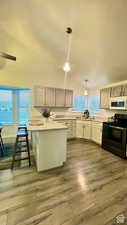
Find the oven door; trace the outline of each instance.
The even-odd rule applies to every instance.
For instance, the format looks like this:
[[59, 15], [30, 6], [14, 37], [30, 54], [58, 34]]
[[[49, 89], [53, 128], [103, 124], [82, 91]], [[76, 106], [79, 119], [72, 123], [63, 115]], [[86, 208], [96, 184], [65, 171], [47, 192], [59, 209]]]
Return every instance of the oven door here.
[[104, 123], [103, 124], [103, 129], [102, 142], [102, 146], [103, 148], [108, 150], [124, 158], [127, 156], [126, 153], [126, 145], [127, 133], [127, 129], [122, 127], [113, 126], [112, 124]]

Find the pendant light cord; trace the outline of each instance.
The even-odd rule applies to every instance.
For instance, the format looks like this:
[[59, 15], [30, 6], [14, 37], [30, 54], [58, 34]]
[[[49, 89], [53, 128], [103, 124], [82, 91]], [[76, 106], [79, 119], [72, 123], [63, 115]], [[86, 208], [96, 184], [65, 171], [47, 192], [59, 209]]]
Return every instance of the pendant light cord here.
[[[66, 31], [66, 32], [68, 35], [68, 42], [67, 49], [66, 62], [68, 62], [69, 64], [71, 50], [72, 38], [72, 34], [71, 36], [72, 30], [69, 26]], [[64, 89], [66, 89], [67, 74], [69, 72], [65, 71], [64, 80]]]
[[69, 62], [70, 58], [71, 47], [72, 41], [72, 37], [73, 36], [69, 35], [68, 42], [67, 54], [66, 61]]

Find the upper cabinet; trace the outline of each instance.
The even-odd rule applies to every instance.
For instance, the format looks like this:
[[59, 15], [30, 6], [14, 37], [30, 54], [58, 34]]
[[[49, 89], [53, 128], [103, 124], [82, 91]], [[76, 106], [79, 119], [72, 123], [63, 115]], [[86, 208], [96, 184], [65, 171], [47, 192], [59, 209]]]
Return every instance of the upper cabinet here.
[[51, 107], [66, 107], [71, 108], [72, 106], [73, 92], [72, 90], [68, 90], [57, 88], [47, 87], [35, 86], [34, 89], [34, 106], [39, 107], [46, 107], [44, 106]]
[[127, 84], [125, 84], [124, 86], [123, 84], [122, 92], [122, 96], [127, 96]]
[[46, 87], [45, 90], [45, 102], [46, 100], [45, 104], [46, 106], [50, 106], [51, 107], [55, 106], [55, 88]]
[[45, 99], [45, 88], [41, 86], [35, 86], [34, 89], [34, 106], [38, 106], [38, 107], [43, 105], [44, 107], [46, 102]]
[[65, 90], [65, 106], [68, 107], [72, 107], [73, 99], [73, 91], [71, 90]]
[[56, 100], [55, 102], [56, 104], [55, 103], [56, 107], [65, 107], [65, 90], [64, 89], [56, 88]]
[[108, 109], [109, 108], [110, 100], [110, 96], [111, 88], [103, 88], [105, 89], [101, 89], [100, 92], [100, 107], [103, 109]]
[[111, 97], [118, 97], [122, 96], [122, 85], [117, 86], [111, 87]]

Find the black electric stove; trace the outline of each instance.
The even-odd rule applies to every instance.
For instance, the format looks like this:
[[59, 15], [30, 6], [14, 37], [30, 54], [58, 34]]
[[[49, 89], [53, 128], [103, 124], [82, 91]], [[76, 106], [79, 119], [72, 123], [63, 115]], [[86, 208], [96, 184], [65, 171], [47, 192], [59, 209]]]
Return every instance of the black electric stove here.
[[103, 125], [102, 142], [102, 148], [111, 152], [123, 158], [126, 158], [127, 156], [127, 115], [123, 114], [115, 114], [114, 118], [114, 122], [104, 122]]

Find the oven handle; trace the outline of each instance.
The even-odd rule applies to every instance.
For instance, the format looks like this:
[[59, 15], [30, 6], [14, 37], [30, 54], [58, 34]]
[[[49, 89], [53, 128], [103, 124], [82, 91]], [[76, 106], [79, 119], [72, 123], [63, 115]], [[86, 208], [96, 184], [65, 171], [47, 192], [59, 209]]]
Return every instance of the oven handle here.
[[125, 128], [114, 126], [110, 125], [109, 127], [121, 130], [124, 130]]

